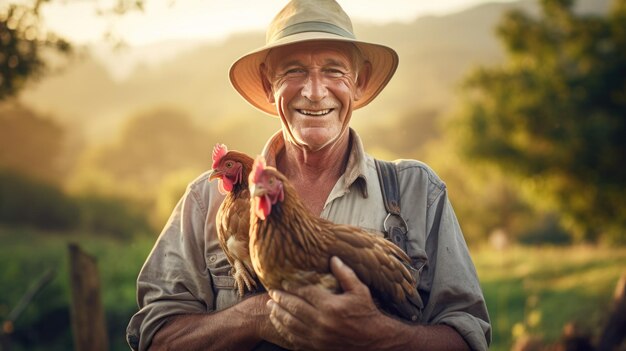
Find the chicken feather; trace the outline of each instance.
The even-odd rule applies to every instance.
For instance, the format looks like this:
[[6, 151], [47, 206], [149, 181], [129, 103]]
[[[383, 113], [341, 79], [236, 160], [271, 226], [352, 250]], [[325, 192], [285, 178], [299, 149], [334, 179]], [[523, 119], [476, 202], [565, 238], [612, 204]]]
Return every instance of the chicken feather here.
[[421, 315], [422, 302], [417, 292], [416, 283], [410, 271], [410, 260], [406, 253], [392, 243], [355, 226], [335, 224], [327, 220], [315, 216], [309, 212], [286, 177], [274, 168], [266, 166], [260, 156], [255, 163], [249, 179], [251, 196], [250, 251], [253, 266], [262, 284], [268, 289], [283, 289], [287, 286], [320, 285], [336, 293], [340, 293], [340, 287], [330, 270], [330, 257], [336, 256], [353, 269], [361, 281], [369, 287], [373, 297], [379, 302], [382, 309], [412, 322], [417, 321]]

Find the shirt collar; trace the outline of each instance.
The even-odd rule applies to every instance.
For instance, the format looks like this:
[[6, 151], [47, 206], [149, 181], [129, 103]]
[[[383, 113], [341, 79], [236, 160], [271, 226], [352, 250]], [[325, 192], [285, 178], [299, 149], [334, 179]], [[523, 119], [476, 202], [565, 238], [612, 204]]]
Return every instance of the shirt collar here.
[[[367, 185], [367, 157], [360, 138], [354, 129], [350, 128], [350, 151], [348, 159], [348, 163], [344, 174], [340, 181], [343, 181], [343, 189], [346, 193], [352, 185], [358, 188], [364, 198], [368, 198]], [[275, 167], [277, 156], [285, 149], [285, 143], [283, 134], [280, 129], [270, 138], [264, 147], [262, 153], [266, 161], [267, 165]]]

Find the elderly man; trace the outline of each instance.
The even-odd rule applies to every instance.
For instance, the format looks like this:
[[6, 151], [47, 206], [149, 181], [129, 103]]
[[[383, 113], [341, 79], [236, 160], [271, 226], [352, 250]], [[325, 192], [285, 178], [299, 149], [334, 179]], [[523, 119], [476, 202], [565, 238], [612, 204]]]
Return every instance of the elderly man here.
[[[349, 267], [338, 260], [331, 260], [331, 269], [343, 288], [343, 294], [333, 294], [318, 287], [307, 287], [292, 291], [273, 291], [238, 298], [228, 263], [218, 244], [215, 229], [215, 214], [223, 198], [206, 174], [191, 183], [149, 256], [138, 278], [139, 312], [133, 316], [128, 328], [128, 341], [133, 349], [216, 350], [279, 349], [356, 350], [487, 350], [490, 338], [489, 318], [473, 265], [443, 183], [425, 164], [405, 159], [395, 163], [402, 202], [401, 215], [408, 230], [404, 247], [419, 274], [417, 287], [423, 306], [419, 323], [407, 323], [385, 314], [376, 307], [368, 290]], [[359, 137], [349, 126], [353, 110], [365, 106], [377, 96], [395, 72], [398, 62], [397, 54], [391, 48], [356, 40], [348, 17], [334, 0], [292, 0], [275, 18], [268, 29], [266, 45], [236, 61], [229, 72], [232, 84], [247, 101], [259, 109], [280, 118], [282, 130], [271, 138], [263, 152], [269, 164], [274, 165], [288, 177], [313, 213], [336, 222], [351, 224], [382, 232], [387, 214], [374, 159], [365, 153]]]

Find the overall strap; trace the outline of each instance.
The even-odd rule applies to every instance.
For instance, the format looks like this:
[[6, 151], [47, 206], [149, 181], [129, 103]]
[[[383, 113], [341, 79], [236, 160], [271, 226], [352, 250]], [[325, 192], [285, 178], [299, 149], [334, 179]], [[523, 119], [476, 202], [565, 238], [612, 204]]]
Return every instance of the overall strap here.
[[386, 209], [388, 213], [383, 224], [385, 238], [389, 240], [399, 247], [406, 253], [407, 251], [407, 246], [406, 244], [408, 227], [406, 221], [401, 217], [400, 196], [400, 191], [396, 168], [394, 163], [375, 159], [375, 162], [384, 203]]

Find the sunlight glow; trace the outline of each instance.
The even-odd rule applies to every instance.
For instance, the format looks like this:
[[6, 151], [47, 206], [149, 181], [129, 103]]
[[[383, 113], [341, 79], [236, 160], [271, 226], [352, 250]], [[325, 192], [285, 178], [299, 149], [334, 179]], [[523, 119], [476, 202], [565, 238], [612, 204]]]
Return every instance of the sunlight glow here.
[[[228, 1], [200, 0], [145, 0], [145, 12], [134, 11], [121, 16], [97, 16], [96, 11], [111, 7], [112, 1], [82, 1], [55, 1], [44, 4], [42, 12], [49, 28], [58, 34], [78, 43], [84, 44], [100, 41], [106, 32], [119, 33], [129, 45], [145, 45], [161, 41], [177, 39], [192, 39], [219, 40], [235, 32], [262, 30], [286, 2], [273, 0], [232, 0]], [[437, 1], [415, 0], [389, 0], [382, 2], [374, 2], [358, 0], [339, 0], [342, 6], [354, 21], [377, 23], [381, 24], [395, 21], [406, 22], [411, 21], [420, 16], [431, 15], [440, 15], [463, 10], [474, 5], [489, 2], [485, 0], [447, 0]]]

